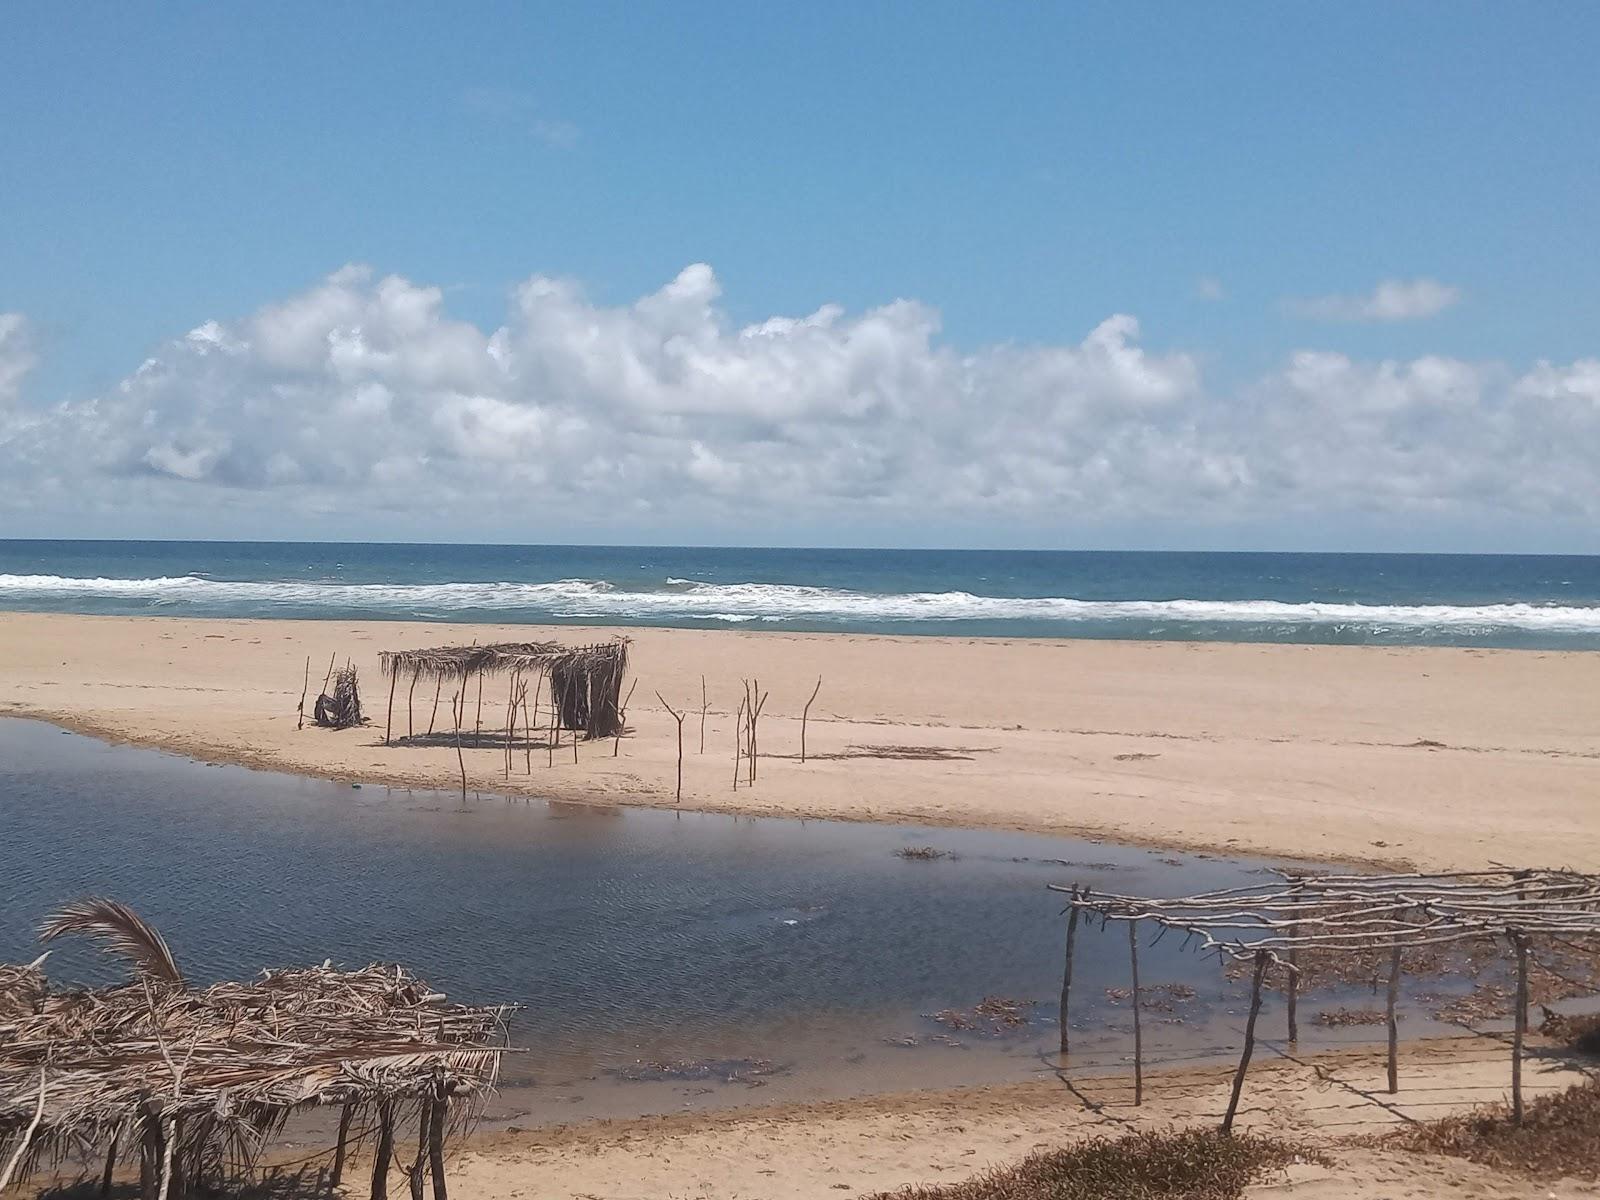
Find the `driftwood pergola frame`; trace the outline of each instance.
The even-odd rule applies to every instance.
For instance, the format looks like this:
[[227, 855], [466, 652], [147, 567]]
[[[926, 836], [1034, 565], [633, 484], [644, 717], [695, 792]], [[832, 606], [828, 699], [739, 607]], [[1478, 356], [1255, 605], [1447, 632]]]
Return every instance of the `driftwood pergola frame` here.
[[392, 744], [395, 691], [402, 677], [410, 681], [406, 698], [407, 738], [415, 737], [413, 701], [417, 683], [431, 679], [436, 685], [428, 731], [432, 734], [441, 688], [447, 683], [457, 689], [458, 705], [455, 710], [458, 736], [464, 719], [468, 683], [477, 678], [477, 713], [473, 730], [474, 744], [481, 740], [483, 687], [486, 677], [511, 675], [511, 704], [515, 705], [525, 679], [549, 679], [552, 727], [579, 730], [588, 738], [612, 737], [622, 732], [621, 686], [627, 669], [629, 638], [619, 637], [607, 642], [576, 646], [552, 642], [505, 643], [380, 652], [380, 671], [390, 679], [384, 745]]
[[1528, 1023], [1528, 965], [1530, 950], [1541, 942], [1600, 946], [1600, 876], [1565, 870], [1501, 869], [1455, 873], [1369, 875], [1278, 872], [1279, 881], [1166, 899], [1097, 892], [1079, 884], [1046, 886], [1067, 898], [1066, 954], [1060, 1002], [1060, 1051], [1068, 1053], [1068, 1017], [1074, 948], [1081, 915], [1127, 924], [1134, 985], [1136, 1103], [1143, 1061], [1139, 1034], [1138, 927], [1147, 922], [1159, 928], [1157, 939], [1175, 931], [1203, 952], [1254, 965], [1243, 1049], [1221, 1129], [1231, 1131], [1253, 1050], [1265, 974], [1274, 963], [1287, 972], [1288, 1039], [1298, 1038], [1296, 1005], [1302, 952], [1388, 953], [1387, 1023], [1389, 1092], [1398, 1092], [1397, 1007], [1403, 950], [1470, 942], [1504, 941], [1515, 959], [1517, 980], [1512, 1053], [1512, 1105], [1514, 1122], [1521, 1124], [1523, 1113], [1521, 1066]]
[[0, 966], [0, 1188], [67, 1160], [102, 1163], [101, 1194], [108, 1194], [119, 1157], [138, 1156], [142, 1200], [169, 1200], [246, 1175], [293, 1113], [332, 1106], [341, 1113], [328, 1184], [339, 1184], [351, 1139], [373, 1135], [372, 1200], [384, 1200], [398, 1124], [414, 1115], [417, 1157], [404, 1168], [415, 1200], [431, 1174], [434, 1200], [447, 1200], [443, 1151], [448, 1130], [467, 1127], [494, 1089], [506, 1043], [506, 1008], [456, 1005], [398, 965], [267, 970], [254, 980], [193, 988], [182, 979], [161, 936], [115, 901], [91, 900], [70, 906], [47, 923], [43, 934], [86, 933], [135, 963], [135, 982], [99, 989], [51, 992], [41, 958], [26, 966]]

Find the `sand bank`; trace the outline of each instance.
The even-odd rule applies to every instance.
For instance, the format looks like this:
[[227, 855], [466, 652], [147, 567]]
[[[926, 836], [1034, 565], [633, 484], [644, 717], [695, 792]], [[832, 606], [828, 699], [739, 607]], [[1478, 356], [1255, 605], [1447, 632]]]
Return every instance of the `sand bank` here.
[[[532, 773], [505, 778], [499, 749], [465, 749], [470, 788], [588, 802], [672, 805], [677, 728], [654, 694], [691, 713], [685, 724], [684, 806], [702, 809], [914, 823], [999, 827], [1262, 854], [1462, 867], [1494, 861], [1600, 869], [1600, 653], [895, 637], [732, 631], [631, 630], [637, 685], [618, 756], [607, 743], [534, 759]], [[378, 650], [453, 642], [604, 637], [609, 631], [377, 622], [167, 619], [0, 613], [0, 713], [41, 716], [88, 732], [210, 759], [350, 780], [451, 789], [460, 786], [453, 746], [382, 745], [387, 686], [377, 673]], [[295, 726], [306, 657], [311, 657], [314, 698], [331, 654], [356, 662], [373, 725], [340, 733]], [[758, 677], [771, 696], [760, 726], [763, 756], [757, 786], [732, 791], [733, 718], [743, 677]], [[810, 762], [798, 763], [799, 714], [819, 675], [823, 684], [809, 721]], [[434, 697], [425, 683], [413, 698], [411, 729], [426, 730]], [[504, 700], [492, 686], [485, 692], [484, 727], [501, 724]], [[395, 736], [408, 732], [403, 683], [396, 702]], [[708, 695], [704, 754], [699, 753], [702, 674]]]
[[[1133, 1107], [1130, 1080], [1120, 1078], [1078, 1080], [1069, 1088], [1055, 1081], [692, 1116], [679, 1116], [489, 1134], [476, 1138], [452, 1170], [452, 1196], [584, 1198], [598, 1200], [734, 1200], [824, 1200], [890, 1189], [914, 1182], [951, 1182], [1092, 1133], [1111, 1135], [1142, 1126], [1214, 1122], [1226, 1106], [1231, 1067], [1158, 1073], [1146, 1079], [1145, 1105]], [[1315, 1200], [1370, 1200], [1462, 1195], [1492, 1198], [1596, 1197], [1600, 1187], [1568, 1181], [1535, 1183], [1461, 1161], [1347, 1144], [1350, 1139], [1504, 1098], [1509, 1054], [1498, 1039], [1461, 1038], [1408, 1046], [1403, 1053], [1400, 1096], [1385, 1093], [1382, 1056], [1364, 1052], [1323, 1055], [1301, 1061], [1268, 1054], [1252, 1069], [1241, 1110], [1240, 1127], [1276, 1131], [1330, 1151], [1336, 1167], [1300, 1166], [1250, 1196], [1287, 1195]], [[1554, 1091], [1582, 1078], [1577, 1071], [1535, 1060], [1527, 1073], [1536, 1091]]]

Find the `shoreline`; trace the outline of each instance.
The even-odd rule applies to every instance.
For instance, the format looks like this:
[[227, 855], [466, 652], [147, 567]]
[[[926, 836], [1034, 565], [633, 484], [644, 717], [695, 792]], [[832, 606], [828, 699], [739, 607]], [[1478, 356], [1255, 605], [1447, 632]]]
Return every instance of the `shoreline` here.
[[[507, 780], [500, 749], [467, 747], [468, 791], [576, 802], [937, 827], [993, 828], [1221, 853], [1439, 870], [1506, 862], [1600, 869], [1600, 828], [1589, 817], [1590, 797], [1600, 792], [1600, 724], [1589, 719], [1600, 687], [1600, 652], [912, 637], [748, 631], [548, 627], [0, 613], [0, 714], [43, 720], [92, 736], [218, 762], [334, 780], [453, 792], [461, 787], [454, 746], [404, 744], [405, 705], [396, 697], [396, 746], [382, 745], [386, 688], [377, 672], [376, 650], [449, 641], [632, 638], [630, 673], [639, 681], [620, 748], [584, 743], [577, 764], [519, 760]], [[369, 724], [349, 731], [297, 730], [295, 708], [308, 654], [314, 667], [348, 655], [360, 671]], [[741, 677], [757, 677], [774, 698], [764, 714], [758, 785], [731, 790], [733, 705]], [[682, 805], [673, 802], [676, 725], [653, 695], [658, 690], [688, 712]], [[800, 710], [820, 675], [823, 687], [808, 721], [809, 762], [796, 761]], [[706, 754], [698, 754], [700, 675], [707, 683]], [[485, 729], [503, 721], [504, 700], [485, 693]]]

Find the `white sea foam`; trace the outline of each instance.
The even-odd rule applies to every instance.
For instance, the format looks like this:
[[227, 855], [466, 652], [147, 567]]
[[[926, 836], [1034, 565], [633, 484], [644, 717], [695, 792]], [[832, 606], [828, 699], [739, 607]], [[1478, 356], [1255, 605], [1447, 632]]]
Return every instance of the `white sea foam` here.
[[191, 606], [244, 612], [289, 608], [439, 616], [520, 611], [557, 618], [591, 618], [625, 620], [688, 619], [729, 622], [1021, 621], [1075, 623], [1130, 623], [1153, 630], [1169, 623], [1338, 627], [1455, 632], [1502, 629], [1558, 633], [1600, 633], [1600, 607], [1507, 603], [1457, 606], [1289, 602], [1270, 600], [1084, 600], [1067, 597], [1018, 598], [978, 595], [963, 591], [879, 594], [801, 585], [754, 583], [718, 584], [672, 579], [667, 590], [624, 590], [606, 582], [576, 579], [542, 583], [468, 582], [416, 584], [214, 580], [194, 575], [133, 579], [0, 574], [0, 598], [33, 603], [98, 599], [173, 608]]

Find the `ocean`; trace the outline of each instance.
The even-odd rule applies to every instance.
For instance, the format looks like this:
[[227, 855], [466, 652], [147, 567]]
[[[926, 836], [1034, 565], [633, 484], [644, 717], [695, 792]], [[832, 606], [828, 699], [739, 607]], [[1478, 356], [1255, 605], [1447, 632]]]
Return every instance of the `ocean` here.
[[989, 551], [304, 543], [0, 540], [0, 609], [189, 617], [273, 617], [769, 629], [939, 635], [1383, 645], [1429, 644], [1544, 649], [1600, 649], [1600, 557], [1477, 555]]

